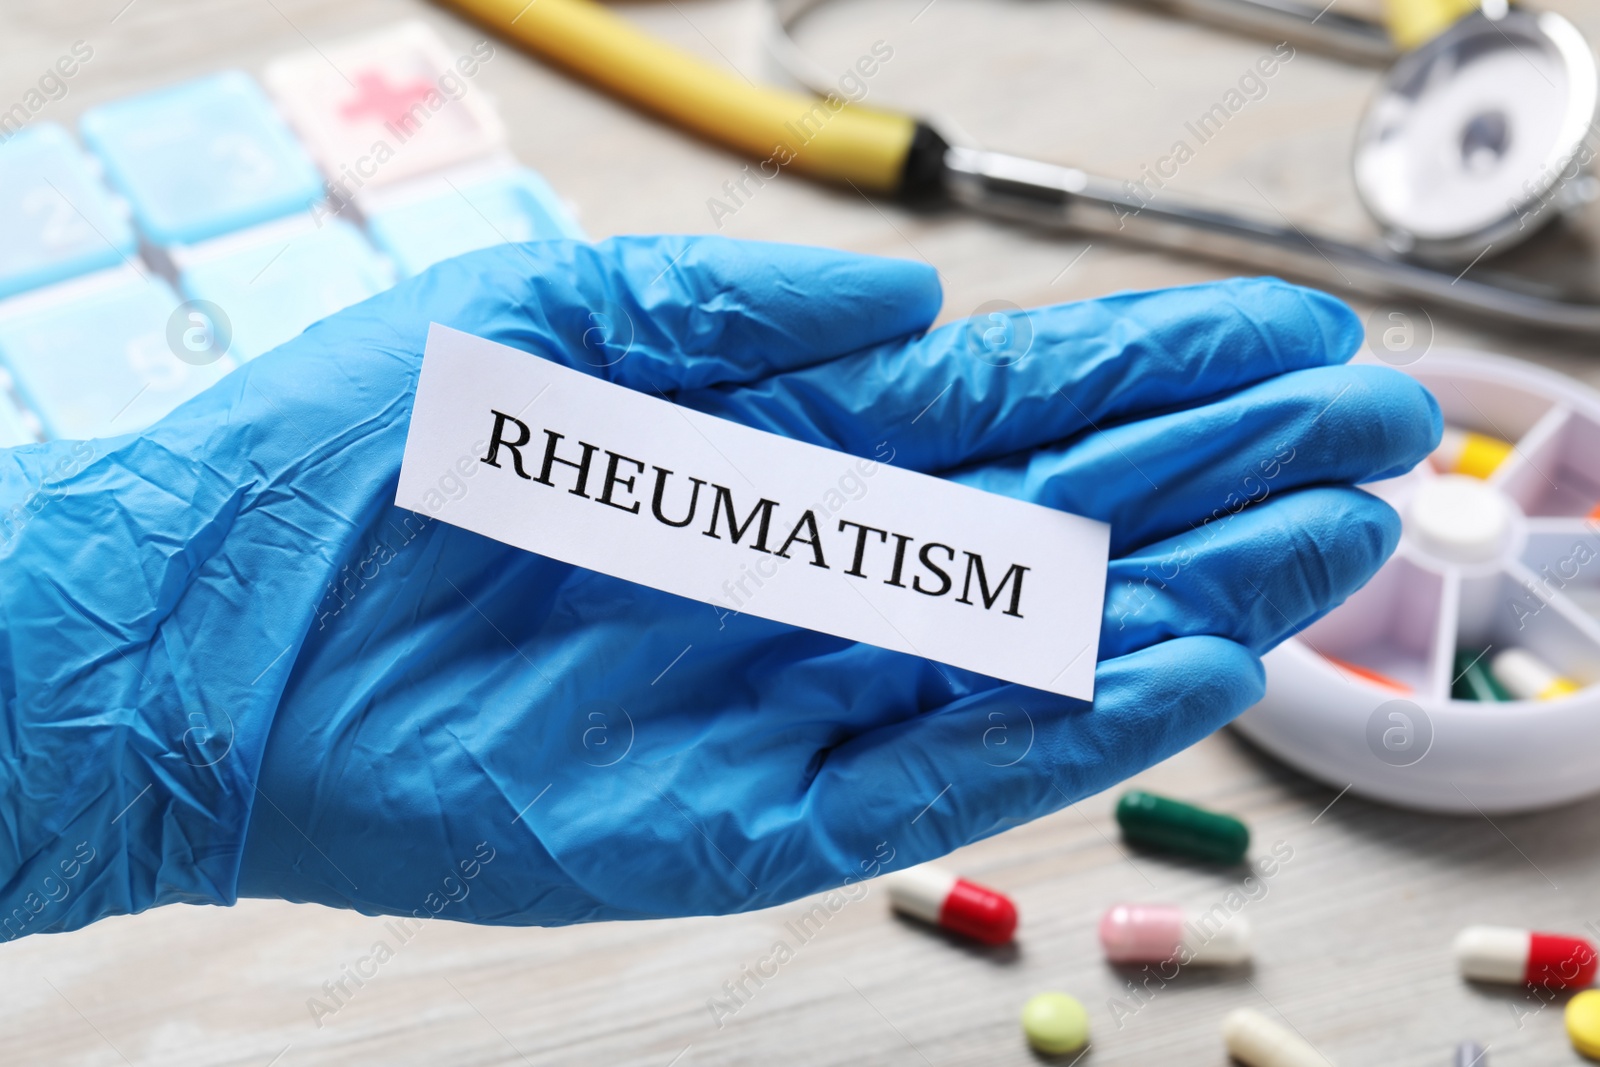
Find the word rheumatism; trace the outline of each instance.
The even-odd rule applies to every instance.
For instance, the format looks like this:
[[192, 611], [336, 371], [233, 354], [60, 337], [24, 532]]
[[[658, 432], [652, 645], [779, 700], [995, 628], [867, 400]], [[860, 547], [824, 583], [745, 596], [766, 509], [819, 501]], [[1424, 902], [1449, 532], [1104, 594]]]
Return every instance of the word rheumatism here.
[[[884, 584], [940, 598], [956, 587], [957, 549], [934, 540], [917, 544], [913, 536], [842, 519], [826, 538], [813, 510], [808, 508], [790, 525], [777, 523], [780, 502], [762, 497], [740, 521], [730, 488], [690, 475], [687, 488], [669, 489], [674, 471], [652, 464], [653, 484], [649, 492], [649, 515], [664, 526], [687, 529], [695, 523], [703, 497], [710, 497], [704, 536], [741, 545], [749, 535], [749, 549], [786, 559], [806, 557], [812, 567], [835, 570], [846, 557], [850, 562], [842, 574], [861, 579], [881, 577]], [[543, 428], [546, 440], [536, 474], [531, 474], [523, 452], [533, 438], [530, 426], [513, 416], [491, 409], [495, 424], [482, 462], [501, 470], [501, 452], [508, 454], [514, 474], [531, 483], [559, 489], [552, 475], [572, 484], [566, 492], [643, 518], [646, 463], [580, 440], [563, 447], [566, 434]], [[1001, 614], [1020, 618], [1024, 576], [1030, 567], [1012, 563], [992, 588], [982, 554], [964, 550], [964, 573], [957, 603], [972, 605], [974, 587], [985, 610], [993, 609], [1010, 590]], [[769, 547], [786, 525], [788, 531], [775, 551]]]

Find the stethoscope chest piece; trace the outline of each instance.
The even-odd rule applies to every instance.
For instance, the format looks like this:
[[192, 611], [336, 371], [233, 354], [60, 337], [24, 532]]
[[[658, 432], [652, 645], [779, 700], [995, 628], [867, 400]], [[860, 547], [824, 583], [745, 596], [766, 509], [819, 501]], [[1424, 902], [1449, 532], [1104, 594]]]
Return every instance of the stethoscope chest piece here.
[[1470, 261], [1494, 245], [1499, 252], [1530, 236], [1567, 207], [1593, 196], [1594, 181], [1583, 171], [1591, 156], [1584, 144], [1596, 111], [1597, 77], [1594, 57], [1579, 31], [1559, 15], [1512, 10], [1495, 19], [1479, 13], [1464, 18], [1433, 40], [1399, 59], [1362, 119], [1354, 160], [1354, 177], [1359, 194], [1398, 252], [1438, 261]]

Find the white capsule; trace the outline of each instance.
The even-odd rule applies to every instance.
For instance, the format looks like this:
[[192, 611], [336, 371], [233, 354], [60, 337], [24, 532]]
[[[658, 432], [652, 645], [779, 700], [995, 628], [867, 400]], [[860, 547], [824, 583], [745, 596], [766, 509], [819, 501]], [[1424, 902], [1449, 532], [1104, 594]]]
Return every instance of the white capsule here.
[[1222, 1031], [1227, 1050], [1232, 1057], [1247, 1067], [1331, 1067], [1331, 1062], [1294, 1032], [1251, 1009], [1236, 1009], [1223, 1018]]

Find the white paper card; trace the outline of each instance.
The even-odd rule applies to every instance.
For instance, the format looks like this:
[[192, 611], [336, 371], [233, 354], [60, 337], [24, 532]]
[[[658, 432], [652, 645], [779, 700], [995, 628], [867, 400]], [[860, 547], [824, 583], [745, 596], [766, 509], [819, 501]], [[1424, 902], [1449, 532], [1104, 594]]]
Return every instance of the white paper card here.
[[1069, 697], [1092, 699], [1109, 545], [1107, 524], [735, 424], [575, 371], [525, 352], [434, 324], [428, 337], [396, 499], [398, 505], [541, 555], [710, 604], [721, 612], [744, 613], [919, 656]]

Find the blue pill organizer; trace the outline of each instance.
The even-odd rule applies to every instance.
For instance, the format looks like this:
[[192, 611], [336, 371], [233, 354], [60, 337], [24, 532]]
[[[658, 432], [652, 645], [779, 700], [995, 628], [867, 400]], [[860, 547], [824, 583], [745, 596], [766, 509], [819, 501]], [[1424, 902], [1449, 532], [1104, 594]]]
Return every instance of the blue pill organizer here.
[[[584, 237], [545, 180], [507, 155], [500, 118], [475, 78], [493, 50], [451, 47], [423, 22], [405, 22], [359, 38], [283, 57], [267, 66], [270, 95], [244, 71], [224, 71], [94, 106], [77, 123], [86, 151], [61, 124], [37, 122], [0, 143], [0, 358], [0, 448], [43, 439], [111, 436], [142, 430], [237, 366], [291, 339], [307, 327], [447, 258], [506, 241]], [[424, 85], [455, 89], [444, 105], [404, 138], [403, 153], [353, 199], [341, 192], [350, 146], [369, 145], [386, 109], [418, 95]], [[174, 341], [197, 313], [229, 344], [222, 357], [206, 363]], [[330, 54], [358, 78], [348, 85], [327, 66]], [[308, 72], [337, 82], [312, 86]]]

